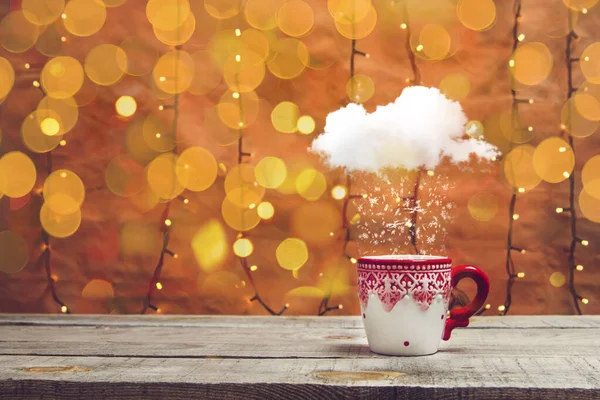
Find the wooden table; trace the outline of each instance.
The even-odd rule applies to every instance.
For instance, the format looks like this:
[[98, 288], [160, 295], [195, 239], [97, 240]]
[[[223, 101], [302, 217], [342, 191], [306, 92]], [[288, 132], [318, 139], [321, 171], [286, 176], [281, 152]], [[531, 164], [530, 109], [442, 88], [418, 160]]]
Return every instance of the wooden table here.
[[116, 316], [0, 315], [0, 399], [42, 398], [47, 399], [97, 398], [102, 399], [138, 398], [151, 399], [337, 399], [346, 398], [401, 399], [437, 398], [450, 399], [600, 399], [600, 316], [570, 317], [548, 316], [526, 317], [481, 317], [473, 321], [471, 327], [454, 331], [452, 340], [443, 344], [440, 353], [424, 357], [385, 357], [369, 352], [361, 320], [357, 317]]

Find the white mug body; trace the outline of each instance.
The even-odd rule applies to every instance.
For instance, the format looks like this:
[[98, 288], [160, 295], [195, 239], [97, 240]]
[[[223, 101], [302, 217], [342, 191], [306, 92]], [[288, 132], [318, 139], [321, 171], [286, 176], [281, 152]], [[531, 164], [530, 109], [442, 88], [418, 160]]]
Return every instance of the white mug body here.
[[387, 355], [408, 356], [429, 355], [438, 351], [444, 331], [451, 291], [451, 261], [448, 257], [409, 255], [362, 257], [358, 263], [358, 288], [363, 321], [370, 349], [374, 352]]

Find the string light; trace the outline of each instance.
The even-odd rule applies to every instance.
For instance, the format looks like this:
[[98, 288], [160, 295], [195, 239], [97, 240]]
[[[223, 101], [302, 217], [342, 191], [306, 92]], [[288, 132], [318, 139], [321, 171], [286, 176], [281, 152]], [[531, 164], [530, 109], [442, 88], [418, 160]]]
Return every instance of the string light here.
[[162, 290], [163, 286], [161, 282], [156, 282], [156, 286], [157, 290]]
[[60, 141], [59, 144], [61, 146], [66, 146], [67, 143], [66, 140], [65, 141], [64, 139]]
[[[587, 304], [587, 300], [580, 296], [575, 287], [575, 271], [581, 271], [583, 266], [575, 263], [577, 243], [580, 243], [583, 247], [590, 243], [586, 240], [581, 240], [577, 235], [577, 215], [575, 205], [575, 175], [566, 171], [563, 175], [569, 180], [569, 207], [563, 210], [569, 210], [570, 221], [571, 241], [568, 252], [568, 262], [569, 268], [568, 281], [568, 285], [576, 312], [581, 316], [582, 312], [579, 302], [580, 300], [583, 304]], [[579, 37], [575, 32], [571, 17], [567, 17], [569, 29], [569, 33], [566, 37], [565, 52], [565, 59], [567, 70], [567, 84], [568, 84], [566, 96], [568, 102], [576, 90], [573, 84], [573, 64], [579, 62], [579, 58], [573, 58], [572, 53], [573, 41]], [[568, 135], [568, 142], [574, 157], [575, 157], [574, 139], [572, 135]], [[567, 127], [564, 123], [560, 125], [562, 136], [566, 134]], [[582, 9], [582, 13], [586, 13], [587, 9]]]
[[[152, 304], [152, 297], [155, 289], [160, 291], [159, 284], [162, 289], [160, 279], [165, 259], [165, 254], [175, 258], [179, 256], [168, 248], [170, 241], [170, 229], [172, 222], [169, 217], [172, 201], [167, 201], [160, 218], [162, 236], [162, 246], [160, 254], [148, 287], [148, 289], [142, 305], [141, 314], [145, 314], [148, 308], [153, 310], [159, 312], [158, 308]], [[159, 106], [159, 110], [169, 109], [173, 110], [173, 115], [171, 127], [171, 133], [176, 136], [178, 128], [180, 111], [179, 107], [180, 95], [178, 92], [173, 98], [173, 103], [169, 105], [163, 105]], [[177, 68], [174, 77], [176, 85], [178, 81]], [[166, 79], [164, 76], [158, 79], [163, 83]], [[177, 145], [172, 150], [173, 153], [177, 154]]]
[[64, 313], [69, 313], [69, 311], [67, 307], [68, 306], [63, 305], [62, 307], [61, 305], [61, 312]]
[[[338, 185], [332, 189], [331, 194], [334, 199], [343, 200], [342, 207], [342, 229], [345, 231], [342, 252], [347, 259], [353, 264], [357, 263], [356, 259], [348, 254], [347, 248], [351, 238], [351, 234], [348, 221], [347, 212], [350, 200], [360, 198], [366, 199], [368, 194], [356, 195], [348, 195], [351, 191], [352, 180], [349, 175], [346, 175], [346, 186]], [[329, 306], [333, 289], [333, 280], [332, 280], [327, 291], [324, 295], [318, 307], [318, 316], [326, 315], [328, 312], [341, 309], [337, 306]], [[370, 54], [356, 49], [356, 39], [351, 39], [350, 69], [350, 81], [355, 77], [355, 56], [362, 56], [369, 60]], [[358, 96], [349, 96], [354, 97], [358, 99]]]
[[[278, 311], [273, 310], [269, 305], [264, 302], [260, 295], [252, 274], [250, 274], [259, 268], [255, 265], [249, 266], [248, 261], [248, 257], [243, 257], [236, 254], [242, 268], [248, 279], [254, 291], [254, 295], [249, 300], [249, 302], [257, 301], [270, 315], [280, 316], [289, 308], [289, 304], [287, 303]], [[243, 129], [244, 125], [241, 120], [238, 124], [239, 128], [240, 126], [237, 150], [237, 164], [239, 165], [243, 163], [245, 158], [252, 156], [252, 153], [244, 151], [244, 134]], [[240, 111], [240, 121], [243, 117], [242, 111], [243, 109], [243, 105], [242, 100], [239, 95], [233, 98], [238, 99], [238, 108]], [[239, 73], [235, 74], [236, 87], [239, 87]], [[237, 241], [242, 240], [244, 236], [240, 231], [237, 236]], [[224, 164], [220, 163], [219, 166], [225, 173], [226, 169]], [[236, 54], [236, 61], [242, 60], [240, 56]]]
[[583, 265], [579, 264], [577, 265], [576, 265], [575, 269], [578, 271], [583, 271], [584, 268]]
[[407, 29], [407, 25], [406, 23], [402, 23], [400, 26], [402, 30], [406, 30]]
[[[519, 219], [519, 214], [515, 212], [517, 201], [517, 194], [525, 192], [525, 188], [520, 187], [512, 193], [509, 205], [508, 220], [507, 242], [505, 263], [505, 267], [507, 279], [506, 286], [506, 295], [504, 304], [498, 307], [498, 311], [503, 315], [508, 314], [512, 301], [512, 288], [515, 282], [515, 278], [524, 276], [524, 272], [515, 273], [515, 265], [512, 253], [516, 251], [522, 254], [526, 253], [525, 249], [513, 245], [513, 240], [514, 222]], [[525, 34], [519, 33], [522, 5], [521, 0], [515, 0], [515, 10], [512, 34], [513, 39], [512, 54], [514, 54], [520, 42], [525, 39]], [[519, 113], [519, 104], [533, 104], [533, 99], [518, 99], [515, 89], [511, 89], [512, 103], [512, 132], [517, 130], [516, 123]], [[512, 68], [516, 65], [512, 57], [509, 61], [509, 67]], [[533, 132], [533, 126], [528, 126], [527, 131]]]
[[586, 305], [590, 302], [589, 301], [587, 298], [581, 298], [581, 302]]
[[523, 272], [519, 272], [518, 274], [517, 272], [517, 277], [519, 278], [523, 278], [525, 277], [525, 273]]
[[241, 30], [238, 28], [235, 29], [235, 34], [237, 37], [241, 36]]

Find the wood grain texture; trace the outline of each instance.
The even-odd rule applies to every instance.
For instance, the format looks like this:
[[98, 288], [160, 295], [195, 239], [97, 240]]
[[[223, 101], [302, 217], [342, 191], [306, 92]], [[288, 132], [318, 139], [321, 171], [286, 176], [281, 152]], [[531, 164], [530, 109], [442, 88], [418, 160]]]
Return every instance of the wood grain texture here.
[[45, 316], [0, 316], [0, 399], [53, 399], [106, 398], [190, 399], [201, 398], [230, 399], [319, 399], [323, 398], [394, 399], [434, 398], [447, 399], [600, 399], [600, 317], [486, 317], [474, 321], [472, 328], [458, 330], [436, 355], [424, 357], [386, 357], [369, 352], [360, 319], [351, 317], [323, 318], [164, 317], [158, 318], [85, 316], [56, 318]]

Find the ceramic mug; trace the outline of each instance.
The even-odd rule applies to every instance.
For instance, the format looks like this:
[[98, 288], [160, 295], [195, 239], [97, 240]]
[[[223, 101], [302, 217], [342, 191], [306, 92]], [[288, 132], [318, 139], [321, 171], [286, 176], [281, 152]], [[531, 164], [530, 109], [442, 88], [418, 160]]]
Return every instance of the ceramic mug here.
[[[374, 352], [389, 355], [415, 356], [432, 354], [438, 351], [441, 339], [448, 340], [454, 328], [468, 326], [470, 317], [483, 306], [489, 291], [489, 282], [487, 276], [479, 268], [469, 265], [462, 265], [452, 268], [450, 258], [440, 256], [406, 255], [387, 255], [360, 258], [358, 262], [358, 289], [361, 305], [362, 317], [370, 349]], [[464, 307], [451, 310], [448, 316], [448, 307], [452, 288], [463, 278], [471, 278], [477, 284], [477, 294], [470, 304]]]

